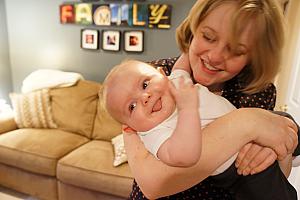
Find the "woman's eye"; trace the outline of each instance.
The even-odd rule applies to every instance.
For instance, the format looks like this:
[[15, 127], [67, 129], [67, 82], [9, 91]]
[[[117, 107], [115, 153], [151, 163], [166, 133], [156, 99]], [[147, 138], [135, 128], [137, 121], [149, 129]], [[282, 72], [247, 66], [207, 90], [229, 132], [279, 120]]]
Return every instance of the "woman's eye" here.
[[233, 53], [237, 56], [241, 56], [247, 54], [245, 52], [240, 50], [237, 50]]
[[136, 105], [136, 103], [133, 103], [129, 105], [129, 111], [131, 112], [135, 109]]
[[243, 50], [237, 49], [230, 49], [231, 52], [236, 56], [241, 56], [246, 54], [247, 53]]
[[142, 88], [143, 86], [143, 89], [146, 89], [149, 84], [149, 81], [144, 81], [143, 84]]
[[212, 36], [208, 34], [204, 33], [203, 34], [203, 38], [208, 41], [211, 42], [215, 41], [215, 37]]

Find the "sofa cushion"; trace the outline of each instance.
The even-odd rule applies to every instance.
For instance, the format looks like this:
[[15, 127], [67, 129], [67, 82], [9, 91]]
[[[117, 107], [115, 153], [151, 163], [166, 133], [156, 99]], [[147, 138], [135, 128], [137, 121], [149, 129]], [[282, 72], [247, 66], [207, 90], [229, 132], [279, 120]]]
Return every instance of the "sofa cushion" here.
[[14, 117], [12, 113], [6, 114], [2, 113], [1, 115], [0, 113], [0, 134], [17, 129], [17, 125], [14, 119]]
[[131, 186], [129, 191], [124, 191], [124, 195], [120, 194], [120, 192], [117, 193], [119, 194], [110, 194], [96, 191], [83, 188], [68, 184], [63, 183], [59, 181], [58, 182], [59, 198], [57, 199], [62, 200], [124, 200], [128, 197], [131, 190]]
[[127, 163], [117, 167], [112, 166], [113, 160], [113, 150], [111, 142], [97, 140], [93, 140], [73, 151], [58, 162], [57, 175], [58, 178], [61, 182], [85, 188], [92, 190], [114, 194], [124, 193], [130, 191], [131, 185], [132, 185], [133, 177], [130, 171], [129, 166]]
[[52, 100], [52, 111], [54, 119], [57, 124], [59, 129], [83, 135], [90, 138], [91, 136], [97, 108], [98, 95], [97, 95], [101, 85], [95, 82], [89, 81], [81, 80], [74, 86], [65, 88], [51, 89], [50, 93]]
[[[0, 200], [19, 200], [23, 199], [30, 200], [57, 200], [58, 196], [57, 181], [55, 177], [41, 175], [29, 172], [7, 165], [0, 163]], [[2, 195], [2, 186], [3, 186], [14, 190], [20, 192], [36, 197], [37, 198], [19, 198], [7, 197]]]
[[100, 99], [98, 102], [97, 109], [97, 113], [95, 119], [94, 128], [92, 138], [95, 139], [110, 141], [111, 141], [112, 138], [120, 134], [121, 132], [121, 124], [114, 120], [108, 113], [104, 108], [103, 103]]
[[44, 89], [24, 94], [11, 93], [10, 96], [13, 107], [15, 120], [19, 128], [57, 128], [56, 124], [53, 120], [51, 109], [51, 106], [48, 89]]
[[87, 142], [89, 140], [85, 137], [81, 136], [60, 130], [56, 129], [19, 129], [0, 135], [0, 161], [1, 163], [19, 168], [32, 172], [53, 176], [56, 176], [56, 171], [57, 161], [62, 157], [74, 149]]

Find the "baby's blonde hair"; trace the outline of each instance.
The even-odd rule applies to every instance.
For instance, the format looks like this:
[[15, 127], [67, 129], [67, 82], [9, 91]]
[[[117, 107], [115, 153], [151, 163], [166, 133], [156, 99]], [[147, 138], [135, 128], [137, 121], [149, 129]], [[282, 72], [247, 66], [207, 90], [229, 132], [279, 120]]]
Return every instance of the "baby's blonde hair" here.
[[246, 24], [253, 22], [255, 36], [250, 57], [250, 62], [242, 71], [238, 76], [247, 84], [243, 91], [250, 94], [261, 91], [268, 86], [268, 84], [272, 82], [279, 71], [282, 50], [284, 43], [284, 32], [283, 13], [277, 0], [198, 0], [192, 8], [188, 16], [187, 17], [176, 30], [176, 36], [177, 42], [181, 51], [187, 53], [189, 49], [192, 40], [200, 23], [217, 7], [226, 3], [234, 3], [236, 10], [232, 20], [231, 37], [230, 43], [234, 47], [238, 41], [239, 36]]
[[110, 111], [108, 107], [107, 106], [107, 92], [108, 82], [113, 79], [116, 75], [119, 75], [120, 70], [124, 68], [125, 67], [129, 67], [132, 65], [130, 64], [144, 63], [144, 62], [132, 59], [125, 59], [119, 64], [113, 67], [106, 76], [105, 80], [103, 82], [102, 87], [99, 92], [99, 101], [100, 99], [102, 109], [110, 115], [113, 119], [117, 121], [119, 120], [113, 117], [115, 116], [112, 116]]
[[102, 84], [102, 86], [99, 92], [99, 100], [101, 104], [100, 105], [103, 111], [110, 115], [113, 119], [114, 118], [110, 113], [108, 108], [107, 107], [107, 86], [109, 81], [117, 74], [121, 67], [128, 63], [129, 61], [130, 60], [125, 60], [120, 63], [120, 64], [115, 66], [109, 71], [104, 80]]

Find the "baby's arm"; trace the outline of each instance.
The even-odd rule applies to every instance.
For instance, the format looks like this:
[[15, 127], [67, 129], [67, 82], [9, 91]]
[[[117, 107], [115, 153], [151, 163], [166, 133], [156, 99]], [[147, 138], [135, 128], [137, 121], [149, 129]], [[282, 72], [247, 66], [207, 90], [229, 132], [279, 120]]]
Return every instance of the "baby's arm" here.
[[169, 138], [162, 144], [157, 153], [158, 158], [167, 164], [171, 166], [184, 167], [188, 167], [196, 164], [200, 157], [201, 153], [201, 129], [200, 118], [198, 110], [198, 95], [197, 86], [193, 85], [192, 81], [184, 83], [183, 79], [184, 78], [180, 77], [178, 90], [174, 86], [170, 81], [170, 89], [175, 99], [178, 112], [178, 117], [176, 127], [171, 137]]

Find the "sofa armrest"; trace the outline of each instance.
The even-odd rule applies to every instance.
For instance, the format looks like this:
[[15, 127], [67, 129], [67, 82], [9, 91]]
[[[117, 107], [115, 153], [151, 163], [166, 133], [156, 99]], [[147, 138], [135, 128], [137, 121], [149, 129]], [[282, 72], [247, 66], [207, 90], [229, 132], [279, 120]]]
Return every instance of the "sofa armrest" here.
[[10, 114], [0, 114], [0, 134], [10, 131], [15, 130], [17, 129], [17, 125], [14, 119], [13, 113], [8, 113]]

